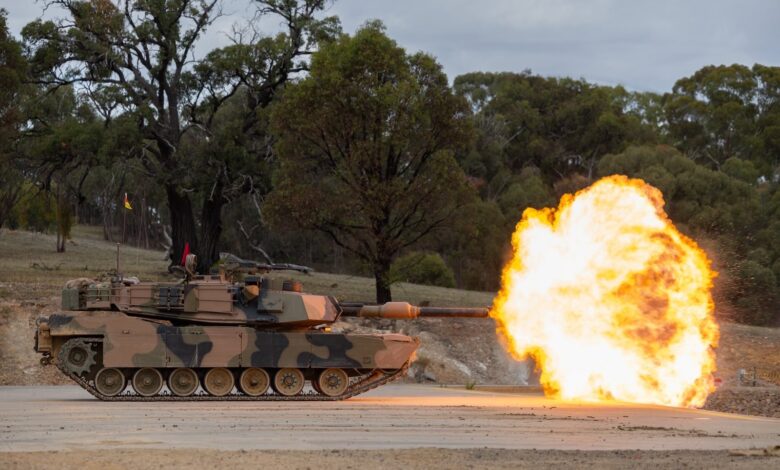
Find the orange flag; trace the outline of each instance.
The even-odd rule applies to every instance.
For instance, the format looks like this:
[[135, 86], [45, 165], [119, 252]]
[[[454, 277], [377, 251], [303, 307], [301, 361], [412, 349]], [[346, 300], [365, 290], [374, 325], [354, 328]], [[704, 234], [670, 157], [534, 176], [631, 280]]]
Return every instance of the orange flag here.
[[128, 198], [128, 196], [126, 192], [124, 195], [124, 207], [129, 210], [132, 210], [132, 207]]

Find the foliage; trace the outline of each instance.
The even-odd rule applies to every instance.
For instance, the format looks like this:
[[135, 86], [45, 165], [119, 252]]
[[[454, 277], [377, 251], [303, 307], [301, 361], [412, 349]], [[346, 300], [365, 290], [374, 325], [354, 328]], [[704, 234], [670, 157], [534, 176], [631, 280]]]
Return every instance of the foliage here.
[[27, 182], [23, 187], [21, 196], [9, 217], [9, 228], [16, 229], [23, 229], [38, 232], [48, 232], [56, 229], [57, 214], [56, 213], [56, 206], [53, 202], [50, 194], [37, 188]]
[[0, 9], [0, 166], [3, 170], [0, 174], [0, 228], [6, 223], [14, 206], [20, 197], [24, 179], [18, 167], [14, 163], [11, 150], [17, 143], [20, 125], [23, 118], [20, 101], [24, 90], [23, 82], [27, 65], [22, 53], [21, 45], [9, 34], [6, 18], [7, 13], [4, 9]]
[[371, 266], [377, 283], [377, 302], [391, 300], [389, 273], [391, 262], [400, 251], [439, 230], [472, 195], [452, 152], [465, 145], [470, 137], [470, 127], [464, 100], [452, 94], [440, 65], [430, 56], [420, 53], [409, 55], [385, 34], [381, 23], [368, 23], [352, 37], [345, 35], [314, 54], [309, 76], [289, 88], [272, 114], [272, 125], [279, 139], [276, 149], [281, 163], [274, 187], [265, 204], [265, 214], [275, 226], [292, 225], [321, 231]]
[[[489, 190], [496, 191], [491, 181], [504, 167], [516, 175], [525, 167], [532, 166], [539, 169], [544, 180], [548, 183], [576, 172], [584, 173], [590, 178], [600, 157], [608, 153], [622, 150], [627, 144], [655, 140], [655, 135], [637, 115], [624, 111], [627, 93], [623, 89], [597, 86], [584, 81], [567, 78], [549, 78], [527, 73], [472, 73], [456, 77], [454, 87], [457, 93], [467, 98], [476, 116], [481, 133], [476, 152], [464, 161], [467, 169], [478, 169], [481, 176], [489, 181]], [[473, 160], [486, 152], [489, 164], [479, 167]]]
[[602, 176], [618, 173], [640, 178], [662, 190], [667, 206], [667, 211], [675, 222], [687, 227], [694, 233], [735, 234], [746, 236], [751, 233], [762, 223], [759, 197], [755, 187], [721, 172], [708, 169], [683, 156], [679, 151], [667, 146], [658, 147], [633, 147], [620, 154], [606, 156], [599, 164], [598, 174]]
[[[45, 87], [57, 87], [70, 84], [88, 84], [96, 107], [103, 111], [106, 122], [118, 112], [132, 115], [143, 140], [132, 141], [132, 149], [143, 169], [165, 192], [172, 235], [172, 260], [179, 259], [186, 242], [198, 253], [201, 270], [205, 270], [216, 258], [221, 229], [221, 210], [231, 197], [230, 190], [252, 190], [252, 185], [231, 184], [238, 173], [250, 166], [230, 167], [221, 154], [204, 144], [204, 152], [181, 152], [188, 138], [209, 142], [217, 111], [241, 89], [248, 90], [244, 118], [236, 135], [251, 134], [257, 112], [270, 104], [276, 93], [292, 75], [306, 69], [304, 57], [313, 50], [317, 42], [339, 28], [333, 18], [318, 20], [314, 16], [325, 8], [326, 0], [258, 0], [258, 19], [266, 14], [283, 21], [288, 30], [271, 37], [256, 34], [249, 38], [237, 37], [238, 43], [223, 50], [213, 51], [204, 59], [193, 60], [192, 55], [205, 30], [220, 16], [220, 0], [182, 0], [162, 1], [54, 0], [48, 3], [66, 11], [66, 18], [54, 21], [36, 20], [23, 28], [36, 82]], [[237, 154], [249, 160], [257, 155], [245, 151]], [[202, 215], [196, 220], [195, 211], [199, 201]]]
[[456, 284], [453, 272], [447, 265], [440, 255], [436, 253], [422, 252], [411, 252], [398, 258], [393, 262], [389, 276], [392, 282], [406, 282], [427, 285], [453, 288]]
[[717, 169], [732, 157], [752, 162], [761, 175], [770, 178], [780, 162], [780, 107], [777, 101], [780, 88], [780, 72], [777, 67], [768, 67], [757, 64], [750, 68], [744, 65], [734, 64], [729, 66], [705, 66], [690, 77], [682, 78], [676, 82], [671, 93], [664, 95], [664, 106], [671, 142], [682, 151], [704, 165]]

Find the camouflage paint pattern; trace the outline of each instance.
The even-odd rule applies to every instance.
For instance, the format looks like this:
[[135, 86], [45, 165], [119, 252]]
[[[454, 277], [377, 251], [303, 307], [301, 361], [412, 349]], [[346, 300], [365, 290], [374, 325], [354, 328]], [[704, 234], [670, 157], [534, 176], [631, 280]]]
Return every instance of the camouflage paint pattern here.
[[[358, 369], [397, 369], [410, 359], [420, 343], [417, 339], [397, 334], [341, 334], [315, 330], [289, 331], [283, 332], [263, 331], [248, 327], [198, 325], [177, 327], [127, 315], [117, 312], [82, 312], [74, 314], [54, 314], [45, 321], [46, 329], [39, 327], [38, 334], [45, 330], [51, 339], [51, 353], [55, 357], [59, 346], [71, 337], [91, 337], [103, 339], [103, 353], [102, 366], [107, 367], [148, 367], [165, 368], [188, 367], [252, 367], [271, 368], [294, 367], [305, 369], [343, 368]], [[42, 352], [43, 339], [39, 338], [39, 351]]]
[[166, 368], [188, 367], [193, 368], [231, 367], [286, 368], [316, 369], [339, 368], [350, 370], [399, 369], [411, 360], [419, 344], [418, 339], [398, 334], [349, 334], [331, 333], [326, 327], [343, 315], [400, 319], [412, 319], [421, 316], [487, 316], [487, 309], [450, 309], [431, 307], [416, 307], [404, 302], [391, 302], [382, 305], [340, 304], [333, 297], [300, 293], [300, 283], [283, 283], [253, 276], [242, 282], [227, 281], [223, 276], [192, 276], [185, 281], [176, 283], [155, 283], [124, 279], [100, 283], [85, 279], [70, 280], [63, 291], [63, 307], [79, 312], [55, 314], [40, 322], [36, 335], [36, 350], [46, 357], [56, 357], [60, 347], [70, 338], [89, 337], [102, 339], [101, 367], [134, 368], [143, 367]]

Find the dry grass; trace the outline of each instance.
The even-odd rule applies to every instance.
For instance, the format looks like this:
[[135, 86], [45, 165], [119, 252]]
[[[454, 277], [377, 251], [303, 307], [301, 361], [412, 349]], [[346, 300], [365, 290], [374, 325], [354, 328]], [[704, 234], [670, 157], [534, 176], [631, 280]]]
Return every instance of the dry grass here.
[[[373, 279], [363, 277], [315, 272], [308, 275], [294, 272], [274, 272], [271, 277], [296, 279], [302, 282], [305, 291], [317, 294], [324, 294], [333, 295], [342, 300], [373, 302], [375, 298], [375, 288]], [[435, 306], [487, 306], [492, 305], [493, 293], [462, 290], [405, 283], [398, 283], [391, 286], [394, 300], [407, 301], [414, 304], [426, 303]]]
[[[55, 249], [55, 236], [30, 232], [1, 230], [0, 236], [0, 300], [14, 299], [23, 302], [35, 302], [57, 295], [65, 282], [69, 279], [80, 277], [88, 277], [92, 278], [115, 268], [116, 258], [116, 244], [104, 241], [99, 227], [75, 226], [73, 232], [73, 240], [67, 243], [65, 253], [57, 253]], [[166, 265], [162, 251], [146, 250], [123, 246], [121, 250], [122, 271], [136, 275], [145, 279], [155, 280], [167, 277]]]
[[[104, 241], [99, 227], [76, 226], [73, 231], [73, 241], [67, 244], [65, 253], [55, 253], [55, 236], [21, 231], [0, 230], [0, 301], [5, 299], [37, 303], [58, 295], [63, 284], [69, 279], [80, 277], [95, 277], [115, 268], [116, 244]], [[369, 278], [316, 272], [308, 275], [291, 272], [276, 272], [272, 277], [294, 278], [303, 282], [305, 292], [333, 295], [342, 300], [371, 301], [374, 297], [374, 280]], [[402, 283], [393, 286], [394, 298], [415, 303], [426, 303], [442, 306], [477, 306], [490, 305], [494, 294]], [[167, 272], [167, 263], [163, 258], [164, 252], [123, 246], [121, 250], [121, 266], [124, 273], [137, 276], [143, 280], [158, 280], [170, 278]]]

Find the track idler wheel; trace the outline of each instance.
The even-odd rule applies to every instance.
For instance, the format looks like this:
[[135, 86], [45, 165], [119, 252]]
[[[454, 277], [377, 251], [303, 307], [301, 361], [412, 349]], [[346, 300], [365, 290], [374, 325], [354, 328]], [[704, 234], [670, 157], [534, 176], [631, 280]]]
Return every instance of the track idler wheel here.
[[158, 394], [162, 388], [163, 382], [162, 374], [156, 369], [152, 368], [142, 368], [135, 373], [132, 380], [132, 384], [135, 392], [144, 397], [150, 397]]
[[278, 393], [285, 396], [294, 396], [299, 394], [303, 389], [305, 382], [305, 378], [301, 370], [296, 368], [284, 368], [278, 370], [275, 374], [273, 384], [273, 389]]
[[246, 368], [241, 374], [239, 382], [239, 389], [245, 394], [251, 396], [259, 396], [265, 394], [269, 387], [270, 383], [270, 378], [268, 374], [264, 369], [258, 368]]
[[170, 373], [167, 383], [170, 390], [175, 396], [186, 397], [192, 395], [196, 390], [199, 384], [198, 376], [195, 371], [189, 368], [178, 368]]
[[210, 395], [220, 397], [226, 395], [232, 391], [235, 383], [233, 375], [230, 370], [223, 368], [213, 368], [208, 371], [205, 376], [203, 382], [204, 388]]
[[79, 376], [83, 376], [84, 374], [88, 374], [91, 368], [97, 364], [97, 353], [93, 348], [93, 343], [83, 338], [75, 338], [64, 343], [58, 354], [58, 360], [66, 370]]
[[125, 389], [126, 385], [126, 378], [121, 370], [114, 368], [102, 368], [97, 374], [95, 378], [95, 387], [97, 391], [106, 396], [112, 397], [117, 395]]
[[342, 395], [346, 390], [349, 384], [349, 378], [347, 373], [343, 369], [333, 368], [329, 368], [321, 372], [318, 376], [316, 380], [317, 385], [316, 390], [327, 396], [332, 397]]

